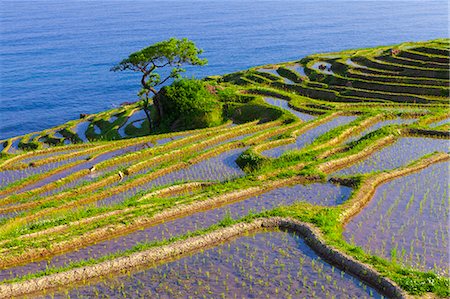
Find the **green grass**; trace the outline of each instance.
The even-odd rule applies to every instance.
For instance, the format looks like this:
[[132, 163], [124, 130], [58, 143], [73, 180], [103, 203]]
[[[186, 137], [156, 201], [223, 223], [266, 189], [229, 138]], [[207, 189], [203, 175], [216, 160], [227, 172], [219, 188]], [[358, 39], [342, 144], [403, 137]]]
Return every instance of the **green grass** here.
[[[73, 148], [76, 155], [81, 155], [85, 149], [92, 156], [128, 146], [184, 135], [184, 138], [151, 148], [139, 148], [135, 151], [97, 164], [96, 171], [105, 170], [100, 176], [89, 181], [82, 181], [76, 186], [48, 197], [40, 195], [36, 190], [21, 192], [18, 186], [40, 181], [51, 172], [38, 174], [6, 184], [0, 191], [14, 190], [0, 205], [36, 203], [13, 218], [0, 220], [0, 237], [3, 259], [17, 258], [30, 248], [51, 250], [55, 245], [84, 236], [99, 229], [118, 226], [131, 227], [140, 219], [151, 217], [169, 209], [252, 187], [265, 188], [268, 184], [287, 178], [302, 179], [306, 182], [328, 182], [329, 176], [318, 169], [319, 165], [357, 154], [381, 139], [390, 136], [396, 139], [405, 135], [424, 136], [432, 138], [449, 138], [447, 124], [432, 129], [429, 124], [448, 118], [448, 77], [442, 76], [449, 72], [438, 67], [449, 57], [441, 54], [448, 53], [448, 39], [441, 39], [427, 42], [409, 43], [365, 49], [355, 49], [334, 53], [314, 54], [295, 62], [288, 62], [253, 68], [222, 76], [212, 76], [205, 79], [202, 85], [206, 86], [215, 105], [205, 129], [198, 129], [200, 121], [194, 117], [185, 118], [184, 124], [173, 125], [180, 115], [150, 132], [147, 119], [140, 128], [127, 123], [128, 118], [140, 109], [140, 102], [96, 114], [39, 132], [22, 136], [19, 146], [29, 152], [14, 154], [7, 153], [13, 139], [2, 140], [4, 149], [0, 156], [0, 171], [26, 169], [25, 159], [52, 152], [61, 159], [68, 158], [57, 151]], [[230, 215], [208, 228], [172, 238], [137, 245], [130, 249], [98, 258], [71, 263], [63, 267], [52, 267], [5, 282], [23, 281], [105, 261], [203, 234], [241, 222], [248, 222], [258, 218], [278, 216], [289, 217], [313, 224], [319, 229], [327, 243], [361, 262], [372, 266], [382, 275], [391, 279], [411, 295], [422, 295], [428, 291], [442, 297], [449, 297], [449, 278], [400, 266], [395, 260], [390, 261], [367, 253], [361, 248], [347, 243], [342, 236], [344, 226], [339, 220], [345, 206], [326, 207], [303, 202], [255, 214], [251, 213], [240, 219], [232, 219]], [[154, 173], [178, 165], [188, 167], [204, 154], [214, 155], [233, 146], [246, 149], [235, 162], [247, 173], [242, 177], [207, 186], [187, 194], [170, 197], [156, 196], [142, 200], [145, 195], [174, 185], [159, 186], [127, 197], [119, 204], [103, 207], [80, 203], [84, 201], [94, 203], [113, 194], [133, 188], [140, 179], [149, 180]], [[334, 113], [358, 116], [353, 122], [333, 129], [315, 139], [313, 143], [299, 150], [292, 150], [275, 159], [265, 157], [258, 152], [257, 147], [273, 145], [275, 140], [292, 142], [294, 132], [310, 124], [316, 124]], [[361, 123], [368, 118], [378, 116], [381, 120], [399, 117], [418, 118], [417, 124], [385, 126], [345, 145], [342, 134], [353, 127], [356, 134], [362, 130]], [[286, 100], [292, 109], [316, 116], [314, 120], [303, 124], [289, 111], [269, 105], [263, 100], [264, 96]], [[341, 183], [352, 185], [354, 195], [374, 173], [339, 178]], [[81, 146], [82, 139], [75, 133], [75, 126], [85, 121], [91, 122], [85, 134], [93, 142]], [[326, 75], [310, 67], [319, 60], [332, 63], [333, 75]], [[79, 172], [65, 177], [48, 186], [49, 190], [68, 184]], [[118, 171], [126, 175], [140, 170], [148, 170], [128, 180], [118, 181]], [[287, 67], [297, 62], [305, 67], [306, 78]], [[350, 58], [368, 69], [355, 69], [345, 62]], [[44, 231], [67, 224], [69, 228], [54, 234]], [[249, 133], [253, 134], [242, 140], [226, 142], [226, 138], [241, 136]], [[257, 71], [262, 67], [276, 70], [278, 75]], [[72, 224], [92, 217], [100, 218], [82, 225]], [[122, 127], [126, 134], [124, 141], [117, 131]], [[32, 238], [22, 237], [31, 233], [42, 233]], [[44, 166], [55, 159], [43, 159]], [[65, 139], [76, 145], [64, 146]], [[294, 84], [284, 83], [283, 78], [291, 80]], [[94, 125], [100, 129], [100, 134], [95, 134]], [[111, 212], [117, 213], [108, 217], [100, 217]], [[47, 150], [39, 150], [48, 145], [53, 146]], [[56, 133], [62, 134], [63, 138], [54, 137]], [[225, 125], [213, 127], [227, 121]], [[119, 168], [110, 170], [111, 165]], [[117, 118], [110, 122], [112, 115]]]

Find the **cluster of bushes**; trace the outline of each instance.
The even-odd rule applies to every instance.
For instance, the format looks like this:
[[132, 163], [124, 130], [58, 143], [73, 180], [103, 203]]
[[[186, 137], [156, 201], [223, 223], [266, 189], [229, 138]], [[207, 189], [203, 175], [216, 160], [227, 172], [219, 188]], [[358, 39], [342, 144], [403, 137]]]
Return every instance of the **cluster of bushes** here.
[[255, 95], [241, 93], [234, 87], [224, 87], [219, 85], [214, 81], [204, 81], [193, 79], [176, 80], [172, 85], [162, 88], [158, 95], [158, 100], [161, 104], [164, 115], [161, 121], [162, 128], [173, 130], [190, 129], [210, 127], [219, 125], [228, 119], [241, 123], [259, 119], [262, 123], [268, 121], [279, 118], [283, 114], [282, 110], [267, 105], [258, 101]]
[[184, 79], [175, 81], [172, 85], [164, 87], [160, 92], [160, 102], [165, 115], [160, 125], [168, 126], [172, 129], [186, 128], [187, 129], [209, 127], [221, 124], [223, 121], [222, 108], [222, 104], [214, 93], [207, 89], [205, 82], [193, 79]]

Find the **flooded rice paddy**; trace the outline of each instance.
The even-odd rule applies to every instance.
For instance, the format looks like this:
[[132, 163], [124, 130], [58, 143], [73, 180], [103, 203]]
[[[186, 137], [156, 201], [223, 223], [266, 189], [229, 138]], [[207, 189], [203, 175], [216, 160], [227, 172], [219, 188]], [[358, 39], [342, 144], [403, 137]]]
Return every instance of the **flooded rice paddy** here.
[[401, 124], [399, 125], [406, 124], [410, 124], [416, 121], [416, 119], [412, 119], [396, 118], [397, 119], [386, 120], [378, 122], [375, 124], [367, 128], [359, 134], [351, 136], [352, 137], [348, 138], [346, 143], [350, 143], [351, 142], [359, 139], [364, 136], [381, 128], [390, 125]]
[[328, 122], [319, 125], [303, 133], [297, 137], [295, 143], [292, 143], [273, 148], [262, 152], [263, 155], [274, 158], [280, 157], [284, 153], [289, 150], [300, 149], [313, 142], [316, 138], [325, 133], [339, 126], [344, 125], [356, 119], [356, 117], [352, 116], [340, 116], [335, 118]]
[[302, 76], [305, 77], [307, 76], [304, 70], [304, 67], [302, 65], [298, 64], [293, 64], [295, 65], [288, 65], [287, 68], [291, 70], [296, 72]]
[[326, 62], [318, 61], [311, 65], [311, 68], [325, 74], [331, 75], [335, 73], [331, 70], [332, 65], [331, 64]]
[[437, 151], [444, 152], [448, 152], [450, 144], [448, 140], [444, 139], [440, 139], [417, 137], [403, 137], [394, 143], [374, 153], [367, 158], [351, 166], [336, 172], [336, 174], [343, 175], [351, 175], [376, 171], [383, 171], [392, 169], [403, 166], [426, 155]]
[[265, 97], [264, 100], [267, 103], [271, 105], [279, 107], [290, 112], [296, 116], [301, 120], [306, 122], [314, 119], [317, 117], [304, 113], [300, 112], [294, 109], [289, 106], [288, 101], [280, 99], [269, 97]]
[[3, 280], [43, 270], [47, 267], [54, 266], [61, 266], [73, 262], [85, 259], [96, 258], [108, 254], [132, 248], [140, 243], [151, 242], [166, 239], [209, 227], [227, 217], [238, 219], [250, 213], [256, 213], [282, 206], [288, 206], [300, 202], [306, 202], [312, 204], [328, 206], [334, 206], [339, 204], [346, 200], [351, 192], [350, 188], [343, 186], [339, 186], [328, 183], [315, 183], [313, 184], [288, 186], [272, 190], [265, 193], [209, 210], [200, 212], [177, 219], [168, 219], [163, 223], [154, 225], [144, 229], [133, 232], [129, 234], [82, 248], [76, 251], [70, 252], [45, 260], [7, 269], [0, 270], [0, 281]]
[[258, 233], [242, 237], [210, 249], [161, 265], [125, 275], [111, 278], [84, 286], [76, 287], [64, 294], [54, 294], [56, 298], [66, 297], [87, 298], [97, 297], [106, 298], [117, 296], [140, 298], [210, 298], [213, 294], [214, 298], [337, 298], [337, 293], [339, 298], [383, 298], [374, 289], [342, 271], [330, 265], [316, 255], [312, 249], [307, 246], [302, 238], [290, 233], [278, 231]]
[[60, 161], [50, 163], [35, 167], [28, 167], [24, 169], [16, 170], [6, 170], [0, 171], [0, 187], [3, 187], [11, 183], [36, 175], [42, 174], [53, 170], [64, 165], [74, 162], [79, 161], [85, 160], [91, 155], [81, 155], [79, 156]]
[[447, 118], [440, 121], [436, 122], [435, 122], [429, 125], [432, 129], [433, 128], [446, 124], [450, 124], [450, 118]]
[[450, 258], [448, 249], [449, 245], [448, 227], [449, 211], [449, 187], [448, 180], [450, 163], [445, 162], [430, 166], [422, 171], [390, 181], [378, 187], [374, 196], [367, 206], [349, 222], [345, 229], [344, 235], [346, 240], [359, 246], [371, 253], [423, 271], [432, 271], [447, 276], [449, 275], [448, 262]]
[[149, 190], [155, 187], [181, 182], [198, 181], [222, 181], [242, 176], [245, 174], [235, 162], [238, 156], [242, 153], [243, 149], [233, 149], [235, 150], [230, 150], [205, 160], [203, 160], [191, 166], [160, 176], [149, 182], [138, 186], [127, 191], [102, 200], [97, 203], [99, 206], [115, 204], [121, 202], [125, 199], [131, 197], [141, 191], [145, 190]]

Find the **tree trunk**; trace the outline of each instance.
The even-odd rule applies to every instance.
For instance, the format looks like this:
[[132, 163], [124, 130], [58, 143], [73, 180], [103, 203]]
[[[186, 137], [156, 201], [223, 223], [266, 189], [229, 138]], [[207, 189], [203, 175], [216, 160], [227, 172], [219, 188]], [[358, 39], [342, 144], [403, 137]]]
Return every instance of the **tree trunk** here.
[[149, 132], [153, 131], [152, 130], [152, 122], [150, 114], [150, 112], [147, 107], [144, 107], [143, 109], [146, 115], [149, 122]]
[[161, 92], [162, 91], [158, 92], [153, 88], [148, 89], [154, 94], [153, 99], [153, 103], [156, 109], [158, 116], [157, 123], [159, 123], [162, 119], [164, 115], [162, 106], [159, 100], [159, 99], [161, 96]]
[[153, 101], [153, 103], [156, 109], [158, 115], [158, 119], [157, 121], [158, 123], [162, 120], [163, 114], [162, 108], [158, 98], [158, 96], [154, 96]]

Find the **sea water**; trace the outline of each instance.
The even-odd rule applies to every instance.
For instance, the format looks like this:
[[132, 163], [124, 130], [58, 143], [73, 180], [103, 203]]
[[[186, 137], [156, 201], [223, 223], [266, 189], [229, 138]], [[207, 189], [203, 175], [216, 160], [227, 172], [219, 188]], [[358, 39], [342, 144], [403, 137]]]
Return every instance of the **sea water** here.
[[0, 1], [0, 140], [6, 138], [51, 127], [78, 117], [80, 113], [94, 113], [117, 106], [123, 102], [136, 100], [139, 88], [139, 74], [110, 72], [110, 68], [133, 52], [156, 42], [172, 37], [186, 37], [194, 41], [204, 52], [203, 57], [209, 60], [208, 66], [187, 68], [186, 76], [201, 78], [208, 75], [223, 74], [248, 68], [253, 66], [299, 59], [307, 54], [431, 39], [448, 36], [448, 1], [259, 1], [255, 0], [197, 1], [188, 0], [180, 1], [66, 1], [60, 0], [36, 1]]

